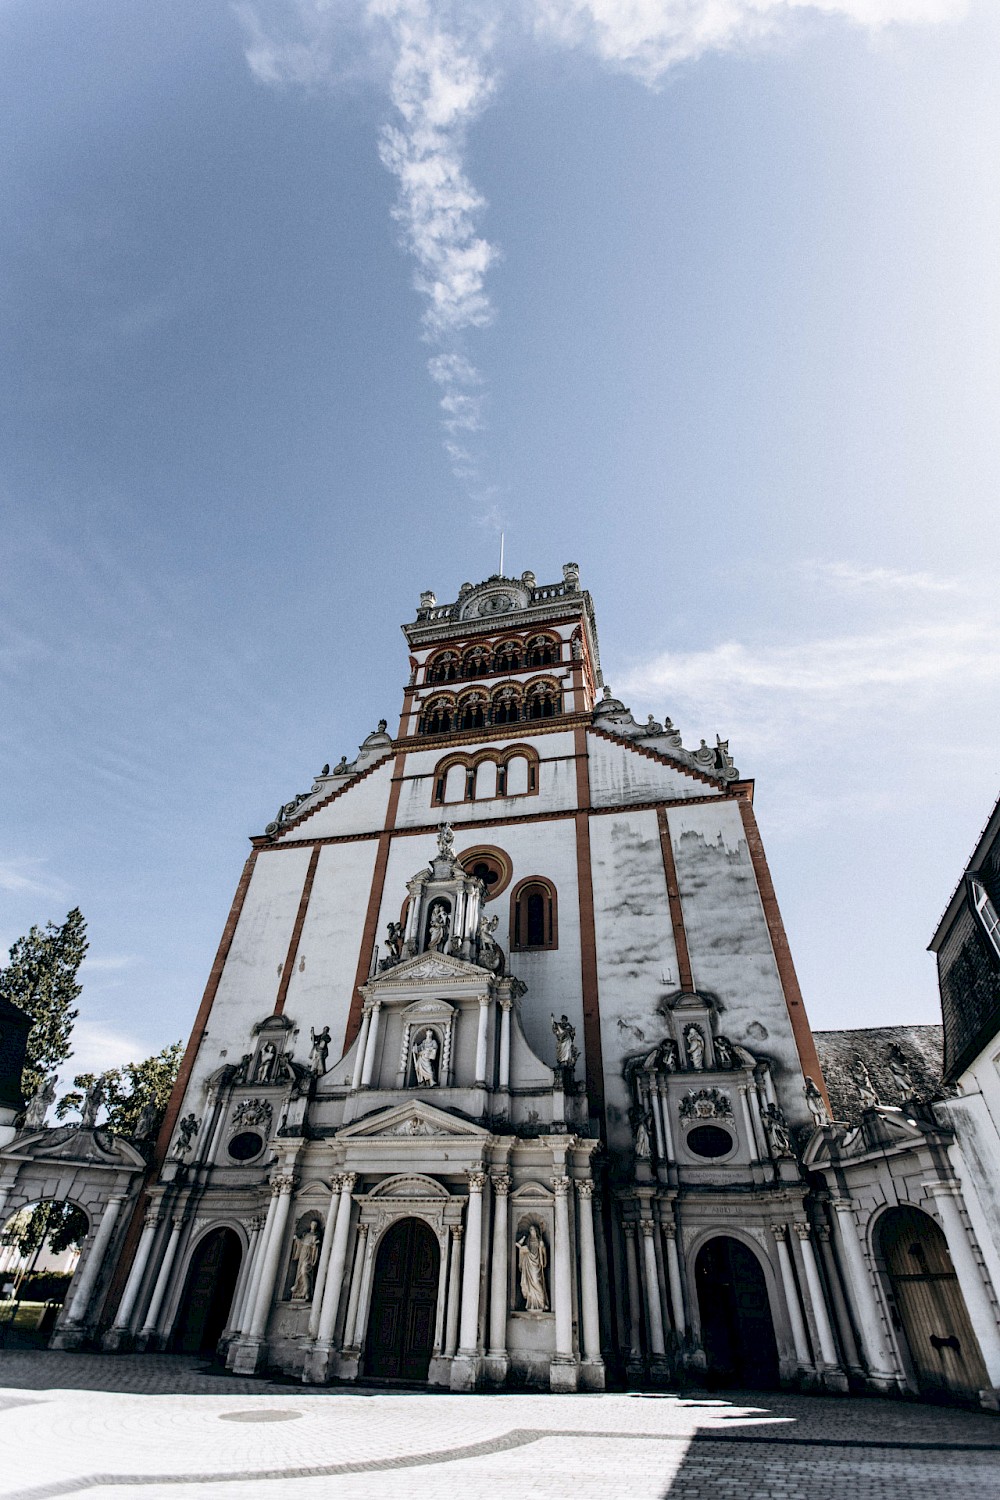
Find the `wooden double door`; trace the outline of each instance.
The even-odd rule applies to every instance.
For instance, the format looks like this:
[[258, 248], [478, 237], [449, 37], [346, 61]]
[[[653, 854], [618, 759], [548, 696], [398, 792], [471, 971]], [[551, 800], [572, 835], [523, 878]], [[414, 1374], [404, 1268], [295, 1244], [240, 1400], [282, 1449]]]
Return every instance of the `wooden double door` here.
[[413, 1381], [426, 1381], [433, 1347], [440, 1259], [437, 1239], [427, 1224], [417, 1218], [406, 1218], [391, 1226], [381, 1242], [376, 1259], [365, 1359], [365, 1373], [372, 1377]]

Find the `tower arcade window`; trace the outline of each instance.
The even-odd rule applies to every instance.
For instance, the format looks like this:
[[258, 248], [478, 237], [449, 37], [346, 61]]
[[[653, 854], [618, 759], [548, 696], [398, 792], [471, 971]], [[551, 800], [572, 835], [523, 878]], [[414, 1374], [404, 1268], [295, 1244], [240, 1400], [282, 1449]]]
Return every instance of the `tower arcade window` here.
[[561, 694], [556, 684], [543, 682], [530, 685], [525, 696], [525, 718], [533, 720], [553, 717], [561, 712]]
[[557, 948], [557, 901], [555, 888], [549, 881], [539, 877], [531, 877], [519, 883], [511, 896], [511, 951], [524, 951], [552, 949]]
[[425, 709], [421, 719], [420, 733], [432, 735], [448, 732], [452, 729], [454, 705], [450, 699], [445, 698], [432, 700]]
[[558, 661], [559, 643], [551, 637], [545, 636], [535, 636], [528, 642], [526, 656], [526, 665], [533, 667], [552, 665]]

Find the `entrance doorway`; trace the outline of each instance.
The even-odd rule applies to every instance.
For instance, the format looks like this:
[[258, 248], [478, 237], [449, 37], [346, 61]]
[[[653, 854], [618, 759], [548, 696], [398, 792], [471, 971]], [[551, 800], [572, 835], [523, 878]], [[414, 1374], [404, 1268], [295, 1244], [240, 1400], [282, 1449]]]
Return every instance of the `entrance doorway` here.
[[420, 1219], [406, 1218], [393, 1225], [384, 1236], [377, 1254], [365, 1360], [365, 1374], [376, 1377], [416, 1381], [426, 1381], [433, 1345], [439, 1266], [439, 1247], [432, 1230]]
[[189, 1266], [174, 1333], [174, 1346], [178, 1352], [202, 1354], [214, 1352], [228, 1321], [242, 1258], [242, 1247], [237, 1233], [229, 1227], [221, 1227], [207, 1234], [196, 1247]]
[[728, 1387], [775, 1389], [779, 1382], [778, 1356], [766, 1284], [762, 1268], [754, 1253], [739, 1240], [719, 1235], [703, 1245], [696, 1259], [695, 1277], [701, 1320], [703, 1347], [707, 1363], [707, 1382], [711, 1388]]
[[72, 1298], [72, 1280], [89, 1227], [88, 1217], [80, 1207], [68, 1201], [39, 1200], [12, 1213], [0, 1232], [0, 1348], [46, 1347], [63, 1308]]
[[877, 1247], [891, 1287], [893, 1322], [905, 1339], [915, 1377], [922, 1394], [969, 1396], [990, 1384], [942, 1230], [928, 1214], [907, 1205], [885, 1211], [876, 1225]]

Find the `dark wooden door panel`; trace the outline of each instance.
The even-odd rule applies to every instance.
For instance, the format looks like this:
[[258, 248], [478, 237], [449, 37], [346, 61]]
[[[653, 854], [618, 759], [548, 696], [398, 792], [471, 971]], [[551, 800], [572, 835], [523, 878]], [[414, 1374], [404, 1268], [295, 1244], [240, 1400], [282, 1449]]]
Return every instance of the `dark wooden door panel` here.
[[366, 1374], [389, 1379], [426, 1380], [433, 1343], [436, 1310], [439, 1252], [435, 1236], [423, 1221], [411, 1218], [400, 1221], [391, 1227], [380, 1245], [376, 1261], [365, 1365]]

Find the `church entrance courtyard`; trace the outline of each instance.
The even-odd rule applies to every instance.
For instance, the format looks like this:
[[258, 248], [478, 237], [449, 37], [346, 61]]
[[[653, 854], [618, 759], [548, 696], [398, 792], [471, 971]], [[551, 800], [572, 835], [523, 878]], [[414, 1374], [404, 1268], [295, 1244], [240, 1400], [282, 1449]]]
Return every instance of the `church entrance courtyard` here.
[[112, 1356], [46, 1351], [0, 1352], [0, 1430], [4, 1434], [0, 1491], [5, 1500], [49, 1500], [80, 1495], [99, 1500], [141, 1495], [146, 1500], [458, 1500], [592, 1500], [869, 1500], [995, 1497], [1000, 1489], [1000, 1419], [990, 1414], [881, 1400], [765, 1393], [455, 1395], [364, 1389], [350, 1392], [216, 1374], [199, 1358], [167, 1355]]

